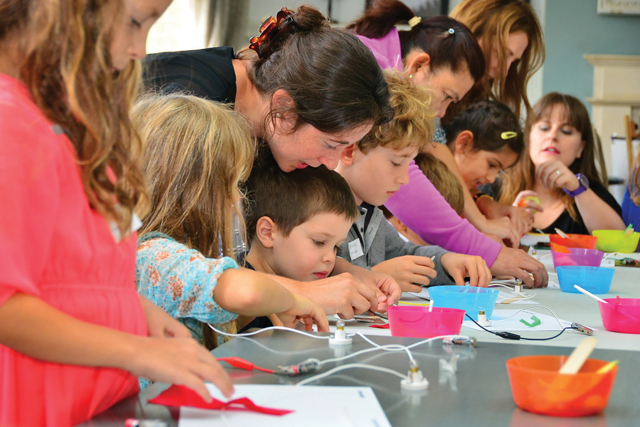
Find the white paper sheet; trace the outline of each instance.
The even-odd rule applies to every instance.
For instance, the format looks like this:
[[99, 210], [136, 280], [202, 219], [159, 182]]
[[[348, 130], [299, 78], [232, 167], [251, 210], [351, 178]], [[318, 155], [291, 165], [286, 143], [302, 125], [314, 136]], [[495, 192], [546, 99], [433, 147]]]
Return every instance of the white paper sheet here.
[[[243, 411], [230, 411], [208, 410], [184, 407], [180, 409], [179, 427], [209, 427], [215, 425], [251, 427], [258, 426], [262, 427], [303, 426], [307, 427], [336, 426], [377, 427], [391, 426], [371, 387], [304, 386], [278, 385], [235, 385], [235, 393], [233, 398], [248, 397], [257, 405], [283, 409], [290, 409], [296, 412], [281, 416], [276, 416]], [[227, 401], [212, 384], [206, 384], [213, 398]]]
[[[560, 319], [560, 324], [556, 318], [549, 314], [544, 314], [540, 312], [531, 310], [525, 310], [513, 315], [519, 310], [494, 310], [491, 318], [492, 325], [486, 328], [492, 331], [515, 331], [519, 332], [526, 331], [559, 331], [566, 327], [570, 327], [572, 322]], [[467, 327], [473, 329], [480, 330], [482, 329], [470, 321], [463, 321], [463, 327]], [[528, 326], [520, 321], [521, 319], [530, 324], [535, 323], [534, 315], [540, 321], [539, 325], [532, 327]]]

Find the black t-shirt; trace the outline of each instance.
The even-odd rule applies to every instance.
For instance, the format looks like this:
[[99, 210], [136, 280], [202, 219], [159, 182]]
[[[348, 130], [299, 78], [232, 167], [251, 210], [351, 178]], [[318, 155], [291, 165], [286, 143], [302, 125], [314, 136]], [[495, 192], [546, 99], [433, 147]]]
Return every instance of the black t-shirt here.
[[231, 61], [236, 57], [231, 47], [217, 47], [198, 50], [160, 53], [149, 55], [143, 60], [143, 78], [145, 89], [161, 93], [184, 92], [199, 97], [223, 103], [234, 103], [236, 96], [236, 75]]
[[[560, 216], [548, 227], [541, 231], [545, 233], [551, 234], [555, 233], [555, 227], [566, 233], [575, 234], [590, 234], [580, 214], [579, 210], [576, 209], [577, 213], [578, 221], [574, 221], [567, 210], [564, 210]], [[622, 217], [622, 212], [621, 208], [613, 196], [600, 184], [596, 182], [590, 184], [590, 188], [597, 196], [614, 209], [618, 216]]]
[[[541, 231], [548, 234], [555, 234], [555, 227], [566, 233], [575, 234], [591, 234], [585, 225], [579, 211], [576, 208], [578, 221], [574, 221], [569, 214], [566, 208], [557, 219], [549, 226]], [[597, 196], [614, 209], [614, 210], [622, 219], [622, 211], [620, 206], [615, 199], [604, 186], [597, 182], [590, 183], [590, 188]], [[500, 184], [498, 179], [494, 184], [489, 184], [479, 187], [481, 191], [494, 197], [498, 197], [500, 193]]]
[[[266, 316], [256, 317], [249, 323], [241, 329], [238, 333], [245, 333], [251, 329], [256, 328], [260, 329], [269, 327], [274, 326], [270, 319]], [[246, 260], [247, 252], [244, 252], [237, 255], [236, 259], [239, 266], [255, 271], [255, 268]]]

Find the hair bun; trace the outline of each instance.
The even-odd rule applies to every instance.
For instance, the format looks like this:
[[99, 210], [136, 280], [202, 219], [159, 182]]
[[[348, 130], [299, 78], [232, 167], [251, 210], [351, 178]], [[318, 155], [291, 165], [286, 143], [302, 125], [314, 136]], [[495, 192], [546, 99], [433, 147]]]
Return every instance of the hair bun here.
[[260, 27], [260, 35], [251, 38], [249, 48], [255, 51], [260, 59], [266, 59], [274, 53], [279, 50], [283, 43], [291, 34], [310, 32], [325, 28], [329, 28], [329, 20], [316, 9], [306, 6], [300, 6], [295, 12], [291, 12], [288, 8], [284, 7], [278, 12], [275, 18], [271, 16], [264, 20]]

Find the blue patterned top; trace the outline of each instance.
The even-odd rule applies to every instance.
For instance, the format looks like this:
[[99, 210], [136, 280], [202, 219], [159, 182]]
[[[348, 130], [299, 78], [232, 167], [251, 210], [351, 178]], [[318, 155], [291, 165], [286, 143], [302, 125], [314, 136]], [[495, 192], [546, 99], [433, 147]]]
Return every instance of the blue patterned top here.
[[201, 322], [221, 325], [234, 321], [238, 315], [222, 308], [214, 301], [213, 294], [218, 279], [226, 269], [239, 267], [233, 258], [225, 257], [217, 259], [206, 258], [199, 252], [161, 233], [149, 233], [140, 238], [137, 251], [136, 272], [136, 284], [138, 292], [163, 309], [169, 314], [186, 325], [191, 331], [195, 339], [202, 342]]

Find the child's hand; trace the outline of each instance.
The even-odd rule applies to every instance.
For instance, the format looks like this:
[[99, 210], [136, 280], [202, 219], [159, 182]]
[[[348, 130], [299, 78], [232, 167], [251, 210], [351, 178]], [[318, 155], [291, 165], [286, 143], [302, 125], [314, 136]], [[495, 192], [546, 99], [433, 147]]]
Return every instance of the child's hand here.
[[214, 356], [192, 338], [180, 338], [168, 339], [162, 338], [140, 337], [134, 336], [134, 346], [131, 357], [127, 358], [127, 365], [125, 369], [136, 376], [143, 376], [151, 380], [186, 386], [197, 392], [208, 403], [212, 399], [204, 383], [206, 380], [217, 386], [226, 397], [230, 397], [234, 391], [232, 381], [224, 369], [216, 360]]
[[489, 285], [492, 275], [484, 260], [480, 257], [453, 253], [448, 253], [441, 256], [441, 263], [443, 268], [455, 281], [457, 286], [461, 286], [465, 285], [464, 278], [469, 276], [469, 285], [476, 287], [486, 287]]
[[513, 204], [514, 207], [525, 208], [523, 209], [528, 210], [534, 213], [544, 211], [540, 204], [540, 200], [538, 197], [536, 192], [529, 190], [525, 190], [518, 193]]
[[427, 286], [430, 282], [430, 278], [435, 278], [437, 273], [434, 269], [434, 263], [430, 258], [423, 256], [416, 256], [406, 255], [381, 262], [372, 268], [373, 271], [390, 275], [397, 281], [403, 292], [421, 292], [421, 286]]
[[191, 335], [188, 329], [182, 324], [169, 315], [161, 308], [157, 306], [143, 296], [140, 296], [141, 301], [147, 322], [148, 334], [151, 337], [162, 338], [191, 338]]
[[304, 321], [306, 330], [311, 331], [314, 323], [318, 324], [318, 331], [323, 332], [329, 332], [329, 326], [327, 318], [322, 308], [309, 299], [301, 295], [293, 293], [295, 301], [293, 307], [285, 312], [276, 314], [284, 326], [293, 328], [300, 320]]
[[487, 219], [485, 225], [481, 231], [492, 233], [497, 235], [506, 242], [507, 246], [515, 248], [518, 248], [521, 236], [515, 231], [510, 219], [506, 217], [491, 220]]

